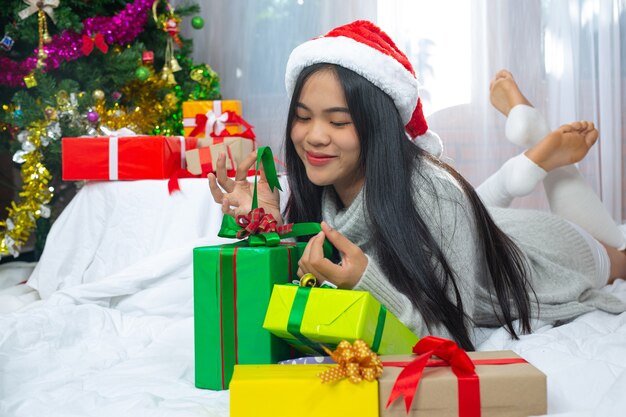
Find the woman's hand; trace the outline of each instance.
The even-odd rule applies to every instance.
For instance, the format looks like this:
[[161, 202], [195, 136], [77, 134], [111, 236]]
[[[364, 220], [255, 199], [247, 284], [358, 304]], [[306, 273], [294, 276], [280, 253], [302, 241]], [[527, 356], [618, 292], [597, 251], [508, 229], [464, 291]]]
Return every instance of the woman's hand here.
[[[211, 193], [215, 201], [222, 205], [222, 212], [235, 217], [238, 215], [247, 215], [251, 209], [254, 184], [247, 181], [247, 175], [249, 170], [255, 168], [257, 156], [257, 151], [255, 150], [247, 156], [237, 167], [235, 179], [228, 178], [226, 171], [226, 156], [223, 152], [219, 154], [216, 166], [216, 175], [210, 172], [207, 176]], [[278, 224], [282, 224], [282, 217], [280, 213], [280, 206], [278, 189], [271, 191], [262, 166], [260, 167], [260, 177], [257, 183], [257, 193], [258, 207], [262, 207], [266, 213], [271, 214], [276, 220]]]
[[[327, 280], [340, 288], [351, 289], [359, 282], [367, 266], [368, 262], [367, 258], [363, 251], [356, 245], [336, 230], [332, 229], [325, 222], [321, 222], [322, 232], [310, 239], [299, 262], [298, 276], [301, 277], [307, 273], [312, 273], [317, 279], [318, 285]], [[335, 264], [326, 258], [324, 258], [323, 247], [323, 242], [326, 237], [337, 249], [341, 255], [342, 260], [339, 264]]]

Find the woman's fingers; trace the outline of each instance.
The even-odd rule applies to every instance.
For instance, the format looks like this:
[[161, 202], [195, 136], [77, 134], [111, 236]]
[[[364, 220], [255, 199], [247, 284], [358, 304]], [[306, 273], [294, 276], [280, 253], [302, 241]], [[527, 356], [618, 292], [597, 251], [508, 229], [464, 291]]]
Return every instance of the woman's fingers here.
[[[325, 237], [323, 232], [320, 232], [319, 234], [310, 239], [298, 263], [299, 267], [299, 273], [301, 270], [302, 274], [309, 273], [313, 274], [316, 278], [319, 285], [327, 279], [327, 275], [321, 272], [318, 268], [320, 262], [326, 261], [332, 264], [333, 263], [324, 258], [323, 245]], [[303, 276], [299, 274], [300, 277]]]
[[234, 194], [228, 193], [224, 193], [221, 188], [217, 184], [215, 175], [213, 173], [209, 173], [207, 176], [209, 182], [209, 186], [210, 190], [215, 202], [223, 204], [224, 200], [228, 198], [229, 206], [234, 206], [236, 207], [240, 205], [238, 197]]
[[322, 230], [325, 234], [331, 244], [344, 256], [341, 257], [350, 257], [351, 255], [360, 253], [361, 249], [342, 234], [336, 230], [331, 228], [325, 221], [321, 222]]
[[211, 173], [210, 172], [207, 176], [209, 183], [210, 192], [211, 192], [213, 198], [216, 203], [222, 203], [223, 199], [224, 199], [224, 195], [220, 187], [218, 186], [217, 181], [215, 174]]
[[216, 174], [217, 180], [220, 186], [228, 193], [232, 192], [235, 186], [235, 182], [227, 176], [226, 161], [226, 154], [221, 151], [217, 158], [216, 169]]
[[228, 198], [224, 197], [222, 201], [222, 212], [227, 215], [233, 216], [234, 217], [236, 216], [235, 211], [231, 207]]
[[255, 164], [257, 156], [256, 150], [246, 156], [240, 163], [237, 167], [235, 179], [237, 181], [246, 181], [247, 175], [251, 167]]

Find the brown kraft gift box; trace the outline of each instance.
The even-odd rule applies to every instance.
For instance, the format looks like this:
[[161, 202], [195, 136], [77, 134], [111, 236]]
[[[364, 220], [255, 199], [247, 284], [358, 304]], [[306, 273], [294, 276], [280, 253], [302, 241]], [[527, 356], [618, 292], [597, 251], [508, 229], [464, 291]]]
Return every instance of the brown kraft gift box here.
[[[476, 372], [479, 376], [480, 386], [481, 417], [523, 417], [547, 414], [547, 394], [546, 375], [529, 363], [515, 363], [500, 365], [476, 365]], [[425, 367], [408, 415], [406, 411], [404, 397], [399, 398], [386, 409], [387, 403], [395, 382], [403, 367], [384, 366], [384, 371], [379, 380], [379, 404], [381, 417], [455, 417], [459, 417], [458, 390], [458, 379], [449, 366], [433, 367]], [[521, 358], [512, 351], [493, 351], [491, 352], [467, 352], [468, 356], [473, 360]], [[382, 362], [412, 361], [416, 356], [402, 355], [381, 356]]]

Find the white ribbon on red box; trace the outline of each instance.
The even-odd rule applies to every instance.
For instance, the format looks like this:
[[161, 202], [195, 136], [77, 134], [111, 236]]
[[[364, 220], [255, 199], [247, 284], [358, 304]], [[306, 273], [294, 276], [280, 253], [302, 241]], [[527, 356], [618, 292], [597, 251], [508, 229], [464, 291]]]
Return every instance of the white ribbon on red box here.
[[[119, 153], [119, 137], [139, 136], [132, 131], [132, 130], [125, 128], [113, 131], [105, 127], [100, 128], [109, 136], [108, 140], [109, 148], [109, 180], [119, 180], [119, 161], [118, 157]], [[185, 156], [186, 148], [185, 136], [176, 136], [180, 143], [180, 165], [182, 169], [186, 168], [186, 160]]]

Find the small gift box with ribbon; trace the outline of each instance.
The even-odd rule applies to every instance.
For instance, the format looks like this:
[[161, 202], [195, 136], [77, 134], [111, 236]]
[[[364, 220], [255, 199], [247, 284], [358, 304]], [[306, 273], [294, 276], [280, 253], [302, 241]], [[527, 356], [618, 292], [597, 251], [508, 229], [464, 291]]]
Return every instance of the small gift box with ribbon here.
[[337, 364], [305, 365], [236, 365], [230, 388], [230, 417], [237, 417], [320, 417], [345, 417], [349, 416], [368, 417], [378, 417], [378, 385], [376, 381], [382, 371], [380, 360], [367, 346], [363, 341], [358, 341], [353, 345], [345, 341], [340, 344], [335, 352], [329, 352]]
[[112, 136], [108, 137], [86, 137], [62, 138], [62, 180], [130, 180], [153, 179], [167, 179], [178, 170], [186, 166], [185, 151], [197, 147], [197, 139], [193, 138], [153, 136]]
[[[271, 364], [290, 357], [290, 347], [262, 327], [269, 300], [274, 284], [290, 282], [297, 277], [298, 262], [307, 243], [280, 242], [283, 238], [314, 235], [321, 231], [320, 223], [299, 223], [279, 226], [274, 218], [256, 205], [256, 178], [252, 209], [248, 215], [235, 218], [225, 215], [218, 236], [242, 240], [229, 244], [195, 248], [193, 256], [194, 272], [195, 377], [196, 387], [217, 390], [228, 389], [235, 364]], [[262, 161], [268, 183], [272, 189], [279, 186], [271, 150], [262, 146], [257, 153], [257, 171]]]
[[[215, 166], [219, 152], [224, 152], [226, 156], [226, 167], [234, 176], [234, 171], [239, 163], [250, 153], [255, 149], [255, 135], [252, 129], [254, 127], [249, 124], [240, 116], [233, 112], [229, 111], [223, 114], [227, 116], [224, 121], [237, 123], [245, 128], [245, 131], [235, 134], [229, 133], [223, 126], [220, 128], [212, 128], [212, 130], [218, 129], [218, 132], [211, 131], [209, 136], [204, 138], [198, 139], [198, 148], [186, 152], [187, 163], [189, 172], [195, 175], [200, 175], [205, 176], [207, 173], [215, 171]], [[191, 132], [192, 137], [198, 132], [195, 130]]]
[[231, 135], [235, 135], [243, 131], [243, 126], [236, 122], [228, 121], [228, 112], [232, 112], [240, 116], [242, 115], [242, 108], [241, 101], [237, 100], [202, 100], [198, 101], [187, 101], [182, 103], [184, 135], [201, 138], [210, 137], [212, 133], [219, 136], [224, 131]]
[[422, 415], [448, 417], [523, 417], [547, 414], [547, 396], [546, 375], [511, 351], [465, 352], [452, 341], [432, 336], [428, 336], [421, 339], [413, 349], [415, 356], [384, 356], [380, 358], [384, 367], [384, 371], [379, 379], [379, 392], [380, 416], [391, 417], [417, 417]]
[[361, 291], [306, 287], [290, 285], [276, 285], [272, 294], [263, 326], [275, 335], [284, 339], [298, 350], [302, 352], [315, 355], [324, 354], [323, 345], [333, 347], [343, 340], [353, 341], [360, 338], [370, 345], [373, 351], [382, 354], [391, 354], [410, 353], [418, 338], [369, 293]]
[[223, 143], [194, 149], [186, 152], [186, 157], [187, 169], [191, 174], [199, 176], [205, 176], [207, 173], [214, 172], [219, 154], [223, 152], [226, 156], [226, 163], [225, 163], [227, 171], [234, 171], [237, 165], [234, 161], [228, 147], [225, 143]]

